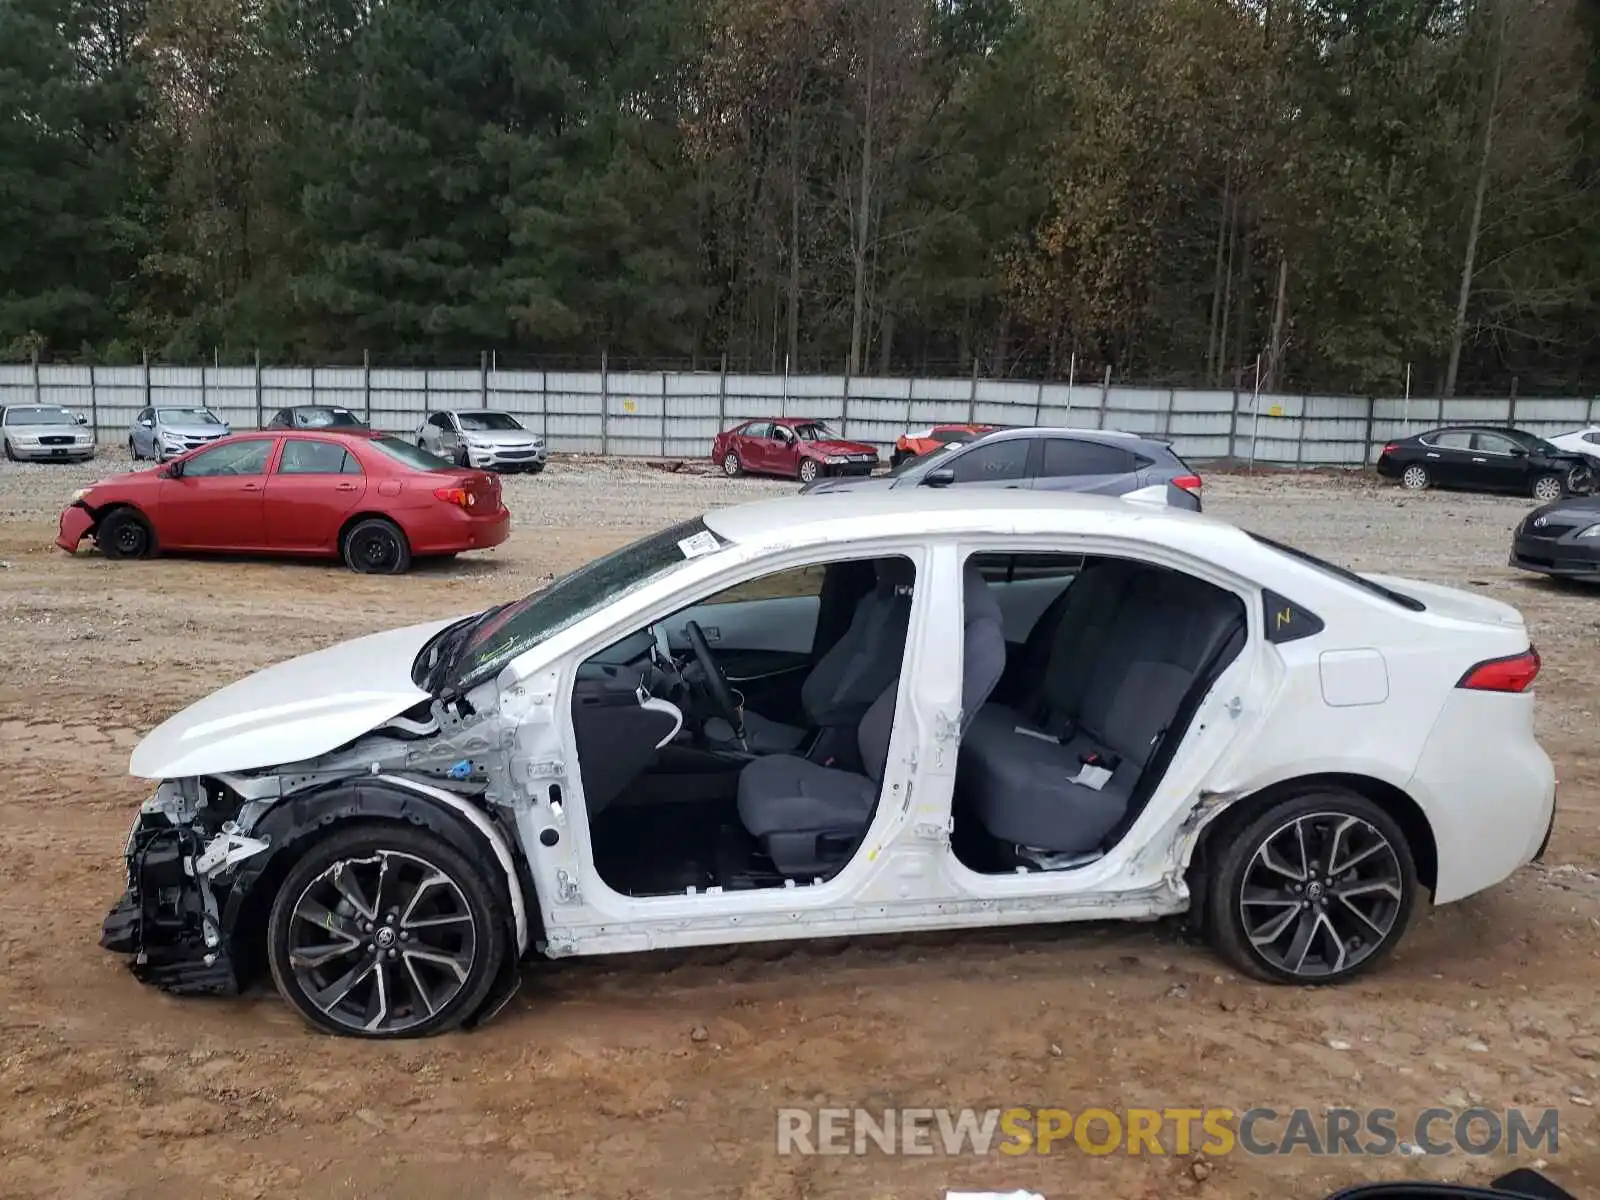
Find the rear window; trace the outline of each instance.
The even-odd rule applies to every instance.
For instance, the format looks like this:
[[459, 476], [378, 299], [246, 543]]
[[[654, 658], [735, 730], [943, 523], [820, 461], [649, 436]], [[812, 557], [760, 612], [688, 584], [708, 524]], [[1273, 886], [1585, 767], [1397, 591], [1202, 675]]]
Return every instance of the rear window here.
[[453, 469], [455, 464], [415, 445], [389, 435], [383, 435], [370, 440], [370, 445], [388, 457], [411, 468], [424, 471]]
[[1410, 611], [1417, 612], [1425, 611], [1426, 606], [1414, 597], [1402, 594], [1365, 578], [1347, 569], [1325, 561], [1303, 550], [1289, 546], [1251, 531], [1244, 531], [1255, 541], [1371, 594], [1379, 596]]

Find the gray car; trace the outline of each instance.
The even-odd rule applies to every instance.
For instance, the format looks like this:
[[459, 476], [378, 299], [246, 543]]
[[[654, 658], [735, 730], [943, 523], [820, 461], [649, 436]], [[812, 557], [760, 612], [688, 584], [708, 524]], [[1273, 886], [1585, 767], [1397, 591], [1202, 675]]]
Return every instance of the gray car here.
[[535, 474], [545, 469], [548, 454], [544, 437], [526, 429], [513, 415], [504, 412], [479, 409], [461, 409], [434, 412], [426, 416], [416, 431], [417, 445], [463, 467], [504, 471], [522, 471]]
[[0, 438], [5, 458], [10, 461], [85, 461], [95, 456], [95, 443], [86, 418], [63, 407], [52, 405], [9, 405], [0, 410]]
[[969, 487], [1073, 491], [1115, 496], [1165, 486], [1167, 505], [1200, 512], [1202, 479], [1163, 440], [1117, 431], [1045, 427], [1003, 430], [906, 460], [886, 474], [860, 479], [823, 479], [801, 489], [804, 494], [904, 487]]
[[136, 460], [151, 458], [161, 462], [229, 435], [232, 431], [228, 423], [208, 408], [187, 406], [155, 406], [141, 410], [130, 427], [128, 441], [130, 455]]

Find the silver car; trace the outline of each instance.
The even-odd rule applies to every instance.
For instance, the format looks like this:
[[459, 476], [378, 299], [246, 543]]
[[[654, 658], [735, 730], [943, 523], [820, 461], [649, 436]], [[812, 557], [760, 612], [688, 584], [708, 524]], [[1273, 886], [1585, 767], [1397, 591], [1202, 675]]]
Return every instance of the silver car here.
[[228, 423], [210, 409], [202, 407], [156, 406], [140, 410], [129, 430], [128, 445], [131, 456], [136, 460], [151, 458], [161, 462], [229, 435], [232, 431]]
[[543, 470], [548, 459], [545, 438], [528, 430], [512, 415], [505, 412], [477, 409], [440, 410], [427, 415], [415, 432], [418, 446], [464, 467], [502, 471], [523, 471], [535, 474]]
[[95, 456], [95, 443], [86, 418], [63, 407], [52, 405], [11, 405], [0, 409], [0, 437], [5, 458], [10, 461], [85, 461]]

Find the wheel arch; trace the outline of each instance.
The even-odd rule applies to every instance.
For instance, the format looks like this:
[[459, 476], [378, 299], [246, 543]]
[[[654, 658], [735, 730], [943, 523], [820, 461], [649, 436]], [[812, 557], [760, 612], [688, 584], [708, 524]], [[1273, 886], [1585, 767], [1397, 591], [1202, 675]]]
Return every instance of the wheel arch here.
[[421, 782], [392, 776], [363, 777], [338, 782], [279, 801], [251, 828], [251, 836], [268, 841], [268, 851], [245, 861], [229, 892], [220, 921], [242, 983], [264, 967], [267, 917], [278, 887], [296, 861], [323, 838], [356, 825], [406, 824], [434, 834], [472, 861], [482, 864], [486, 879], [504, 892], [515, 953], [509, 957], [513, 967], [543, 933], [536, 893], [526, 864], [493, 818], [465, 798]]
[[1340, 772], [1325, 772], [1287, 778], [1273, 783], [1230, 804], [1204, 826], [1194, 847], [1187, 871], [1193, 913], [1202, 911], [1212, 848], [1231, 831], [1237, 830], [1276, 802], [1330, 787], [1353, 792], [1377, 805], [1397, 822], [1408, 843], [1420, 883], [1432, 894], [1438, 882], [1438, 851], [1434, 832], [1422, 807], [1402, 788], [1370, 775]]
[[362, 521], [374, 519], [386, 521], [400, 531], [409, 545], [413, 539], [411, 533], [397, 516], [390, 512], [362, 509], [352, 514], [341, 523], [334, 548], [336, 552], [342, 554], [346, 537], [351, 530]]
[[112, 500], [97, 508], [90, 508], [87, 504], [81, 505], [92, 515], [93, 523], [88, 531], [89, 536], [95, 535], [106, 518], [119, 511], [127, 510], [143, 523], [149, 534], [152, 551], [158, 549], [159, 541], [155, 525], [150, 515], [135, 502], [127, 500]]

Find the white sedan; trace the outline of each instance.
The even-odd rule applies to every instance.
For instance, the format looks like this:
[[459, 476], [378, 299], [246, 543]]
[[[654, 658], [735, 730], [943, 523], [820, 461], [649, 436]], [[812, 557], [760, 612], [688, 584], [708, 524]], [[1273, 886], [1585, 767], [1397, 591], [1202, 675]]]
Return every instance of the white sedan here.
[[1564, 451], [1586, 455], [1590, 458], [1600, 460], [1600, 426], [1592, 425], [1548, 438], [1547, 441]]
[[1215, 520], [1116, 498], [916, 491], [784, 498], [717, 511], [639, 540], [508, 606], [354, 640], [274, 666], [222, 689], [156, 728], [132, 753], [131, 772], [159, 782], [128, 838], [127, 891], [106, 919], [101, 944], [129, 956], [136, 977], [175, 992], [232, 992], [263, 962], [286, 1000], [315, 1025], [340, 1034], [388, 1037], [436, 1032], [491, 1015], [515, 987], [519, 960], [721, 943], [1190, 913], [1228, 962], [1254, 976], [1294, 983], [1336, 982], [1375, 964], [1398, 940], [1422, 888], [1443, 904], [1492, 886], [1543, 852], [1554, 817], [1553, 765], [1533, 736], [1533, 684], [1540, 662], [1517, 610], [1479, 595], [1388, 576], [1359, 576]]

